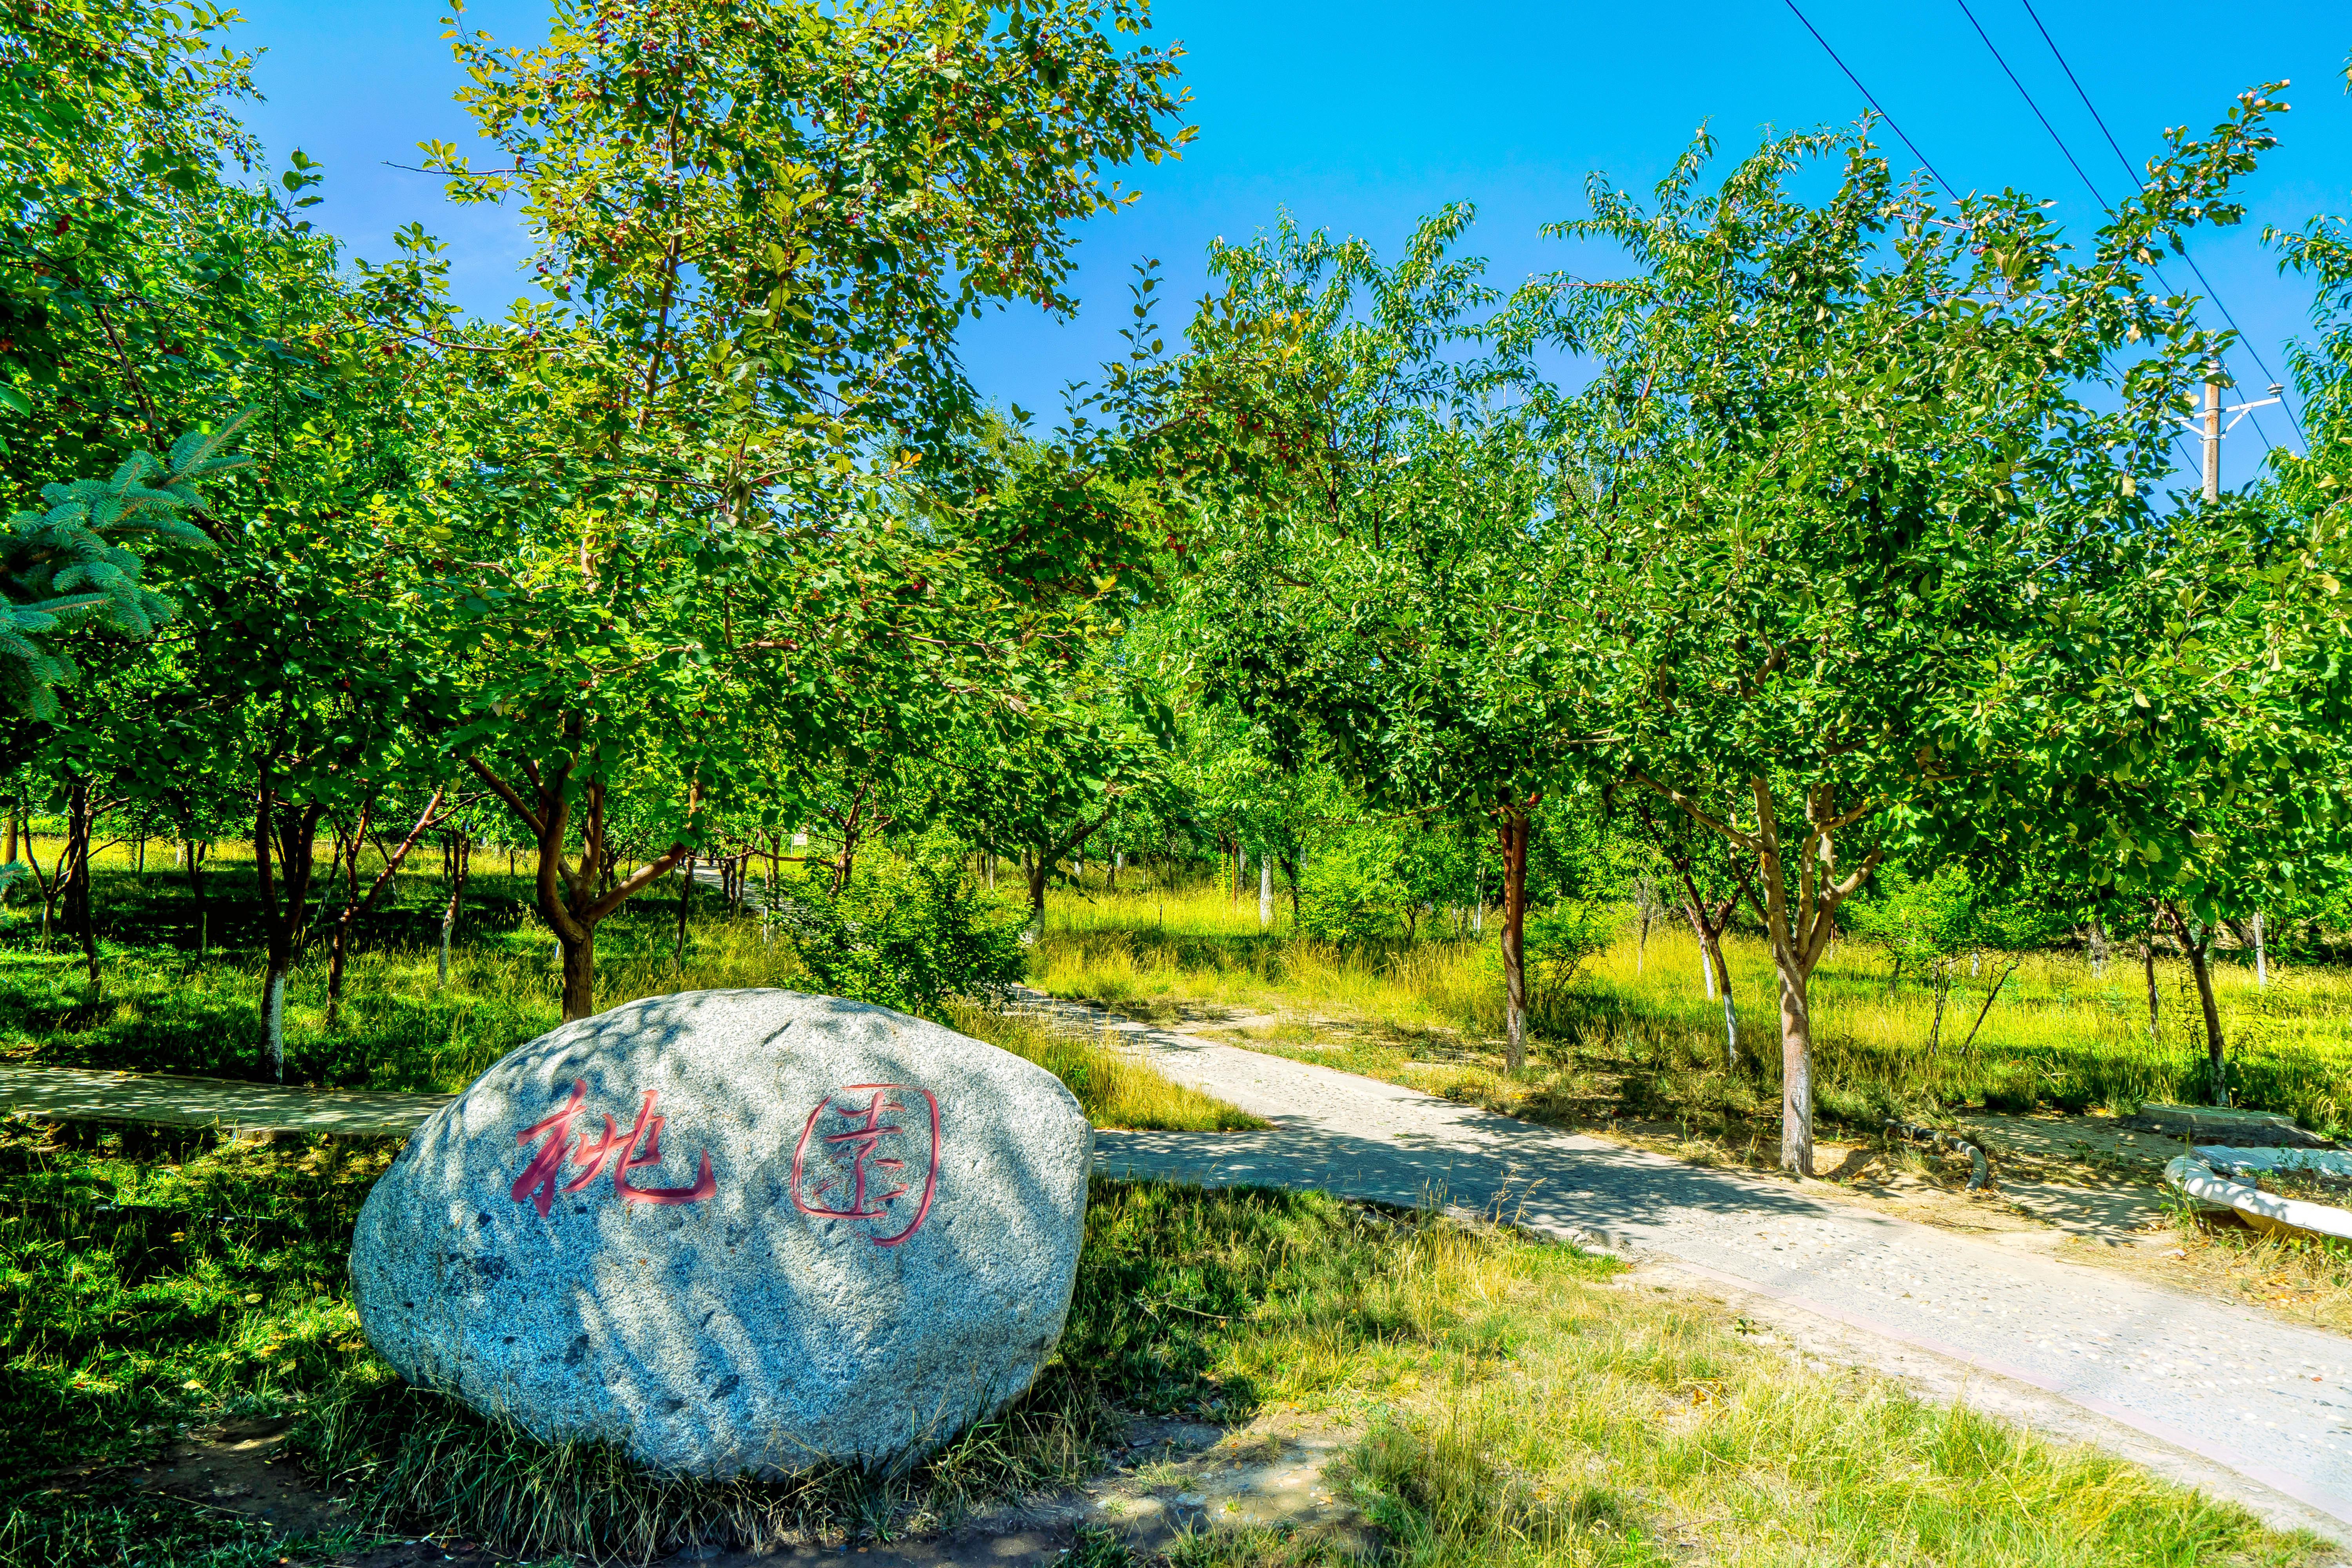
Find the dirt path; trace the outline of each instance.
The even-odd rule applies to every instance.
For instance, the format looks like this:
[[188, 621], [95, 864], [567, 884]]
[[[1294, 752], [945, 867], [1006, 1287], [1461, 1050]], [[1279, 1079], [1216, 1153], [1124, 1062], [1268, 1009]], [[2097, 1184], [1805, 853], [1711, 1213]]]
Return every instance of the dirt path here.
[[[1265, 1131], [1222, 1134], [1098, 1132], [1098, 1168], [1108, 1173], [1308, 1187], [1406, 1205], [1433, 1199], [1496, 1213], [1530, 1229], [1603, 1247], [1691, 1280], [1780, 1302], [1885, 1348], [1923, 1351], [2031, 1396], [2033, 1390], [2181, 1453], [2180, 1479], [2239, 1497], [2273, 1521], [2352, 1541], [2352, 1341], [2043, 1254], [2034, 1232], [2019, 1233], [2016, 1244], [1944, 1232], [1771, 1178], [1705, 1167], [1481, 1110], [1352, 1074], [1202, 1040], [1186, 1028], [1157, 1029], [1029, 992], [1026, 1005], [1080, 1028], [1125, 1034], [1167, 1075], [1276, 1123]], [[2244, 1481], [2217, 1485], [2216, 1466]]]

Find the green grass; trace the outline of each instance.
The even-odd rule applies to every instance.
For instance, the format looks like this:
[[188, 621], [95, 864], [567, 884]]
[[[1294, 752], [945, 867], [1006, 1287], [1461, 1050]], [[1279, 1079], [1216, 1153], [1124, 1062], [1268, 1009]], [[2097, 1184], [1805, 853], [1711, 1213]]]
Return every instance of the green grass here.
[[[635, 1559], [691, 1539], [869, 1538], [945, 1525], [989, 1501], [1088, 1475], [1129, 1411], [1235, 1424], [1286, 1405], [1361, 1431], [1336, 1481], [1380, 1528], [1383, 1565], [1655, 1563], [1685, 1559], [1683, 1542], [1726, 1563], [2166, 1564], [2307, 1562], [2314, 1544], [2266, 1532], [2246, 1515], [2094, 1454], [2058, 1447], [1982, 1417], [1918, 1404], [1879, 1380], [1820, 1371], [1746, 1337], [1717, 1310], [1630, 1287], [1614, 1264], [1501, 1232], [1352, 1206], [1318, 1194], [1097, 1183], [1067, 1331], [1035, 1387], [1010, 1409], [898, 1479], [835, 1469], [770, 1483], [660, 1482], [593, 1445], [545, 1444], [396, 1382], [358, 1339], [339, 1268], [354, 1206], [387, 1155], [383, 1145], [80, 1142], [0, 1132], [1, 1474], [49, 1480], [11, 1491], [0, 1529], [11, 1563], [83, 1562], [137, 1534], [142, 1562], [232, 1568], [262, 1560], [250, 1531], [131, 1497], [87, 1468], [137, 1459], [184, 1424], [233, 1415], [295, 1416], [294, 1452], [380, 1527], [454, 1531], [526, 1557], [582, 1551]], [[1339, 1548], [1322, 1535], [1257, 1531], [1179, 1542], [1174, 1560], [1202, 1568], [1339, 1562]], [[1119, 1562], [1117, 1542], [1094, 1540], [1084, 1561]]]
[[[346, 1543], [276, 1542], [247, 1522], [125, 1489], [121, 1475], [194, 1422], [290, 1415], [299, 1458], [383, 1528], [449, 1530], [527, 1556], [578, 1552], [638, 1557], [687, 1541], [875, 1538], [947, 1525], [992, 1501], [1087, 1477], [1130, 1411], [1238, 1424], [1284, 1405], [1361, 1431], [1337, 1481], [1379, 1529], [1382, 1565], [1730, 1563], [2172, 1563], [2305, 1562], [2311, 1547], [2126, 1466], [1909, 1399], [1886, 1383], [1811, 1368], [1745, 1338], [1711, 1309], [1629, 1290], [1612, 1264], [1515, 1237], [1299, 1194], [1097, 1184], [1068, 1332], [1033, 1391], [902, 1478], [830, 1469], [772, 1483], [657, 1481], [595, 1445], [548, 1444], [398, 1383], [366, 1347], [344, 1291], [351, 1223], [390, 1146], [321, 1140], [224, 1145], [206, 1136], [0, 1129], [0, 1474], [49, 1479], [8, 1494], [0, 1560], [58, 1564], [117, 1557], [194, 1568], [316, 1560]], [[1451, 942], [1342, 953], [1255, 931], [1255, 909], [1206, 895], [1058, 900], [1035, 969], [1045, 985], [1149, 1013], [1203, 1002], [1286, 1016], [1260, 1045], [1563, 1119], [1633, 1106], [1733, 1123], [1771, 1104], [1770, 1071], [1724, 1071], [1688, 955], [1655, 936], [1640, 975], [1622, 945], [1543, 1010], [1536, 1067], [1508, 1079], [1492, 1063], [1494, 972], [1484, 949]], [[480, 877], [447, 987], [434, 978], [428, 878], [405, 889], [354, 960], [346, 1028], [323, 1029], [320, 964], [297, 974], [290, 1005], [296, 1074], [316, 1082], [450, 1089], [556, 1019], [553, 965], [500, 878]], [[93, 1011], [68, 952], [0, 948], [0, 1057], [251, 1075], [259, 1058], [251, 952], [154, 940], [184, 911], [168, 881], [103, 872], [105, 987]], [[2165, 1062], [2056, 958], [1995, 1007], [1973, 1060], [1919, 1058], [1919, 1002], [1844, 949], [1821, 989], [1826, 1106], [1913, 1081], [1945, 1096], [2007, 1072], [2073, 1073], [2116, 1096], [2170, 1092]], [[950, 1020], [1055, 1070], [1102, 1125], [1224, 1127], [1247, 1119], [1167, 1083], [1113, 1046], [981, 1011]], [[710, 908], [694, 925], [684, 974], [670, 964], [668, 908], [646, 903], [606, 928], [603, 1001], [688, 987], [794, 983], [789, 952]], [[2306, 1054], [2323, 1063], [2295, 1082], [2319, 1105], [2338, 1057], [2313, 1044], [2345, 997], [2330, 974], [2290, 974], [2261, 998], [2225, 978], [2232, 1019], [2276, 1016], [2278, 1075]], [[1348, 1560], [1342, 1542], [1316, 1532], [1246, 1531], [1178, 1542], [1171, 1560], [1192, 1568], [1293, 1568]], [[1734, 983], [1760, 999], [1759, 954], [1739, 950]], [[1115, 1564], [1126, 1549], [1097, 1537], [1077, 1560]], [[234, 876], [215, 902], [235, 939]]]
[[[1253, 899], [1234, 907], [1216, 885], [1166, 891], [1056, 892], [1032, 972], [1041, 988], [1152, 1018], [1202, 1006], [1275, 1015], [1289, 1024], [1250, 1041], [1261, 1047], [1538, 1118], [1577, 1123], [1616, 1114], [1679, 1121], [1738, 1143], [1776, 1116], [1780, 1073], [1776, 978], [1761, 940], [1735, 934], [1726, 945], [1741, 1016], [1742, 1062], [1726, 1064], [1720, 1007], [1704, 995], [1695, 939], [1670, 926], [1656, 927], [1641, 954], [1632, 931], [1531, 1009], [1537, 1041], [1528, 1069], [1514, 1078], [1501, 1071], [1502, 984], [1491, 927], [1485, 941], [1392, 942], [1344, 951], [1289, 935], [1286, 911], [1261, 933]], [[1897, 979], [1881, 951], [1849, 940], [1817, 969], [1811, 989], [1819, 1106], [1828, 1117], [1874, 1128], [1888, 1114], [1967, 1106], [2131, 1109], [2145, 1101], [2198, 1098], [2204, 1070], [2202, 1021], [2185, 963], [2158, 958], [2158, 1036], [2150, 1040], [2144, 976], [2136, 959], [2111, 960], [2102, 976], [2078, 953], [2032, 954], [2007, 979], [1969, 1049], [1959, 1048], [1998, 970], [1958, 977], [1937, 1049], [1928, 1049], [1935, 1002], [1916, 974]], [[2322, 1131], [2352, 1131], [2352, 973], [2333, 965], [2273, 965], [2268, 986], [2257, 986], [2252, 965], [2229, 953], [2215, 963], [2216, 987], [2238, 1104], [2290, 1112]]]
[[348, 1530], [289, 1539], [266, 1522], [189, 1500], [137, 1490], [116, 1481], [93, 1485], [34, 1487], [0, 1515], [0, 1560], [17, 1568], [86, 1568], [89, 1564], [169, 1565], [173, 1568], [263, 1568], [337, 1561], [363, 1542], [362, 1532]]
[[1112, 1129], [1213, 1131], [1259, 1129], [1265, 1122], [1195, 1089], [1174, 1083], [1149, 1066], [1139, 1053], [1118, 1043], [1110, 1030], [1092, 1038], [980, 1007], [954, 1004], [942, 1020], [960, 1031], [1029, 1059], [1055, 1075], [1074, 1093], [1096, 1127]]
[[[551, 941], [521, 902], [522, 885], [498, 874], [474, 877], [446, 984], [438, 978], [437, 922], [443, 886], [428, 876], [404, 879], [397, 902], [368, 922], [348, 968], [341, 1026], [326, 1029], [327, 954], [316, 947], [289, 978], [286, 1002], [289, 1081], [412, 1091], [457, 1092], [503, 1055], [561, 1023], [559, 979]], [[163, 872], [102, 868], [97, 881], [102, 924], [100, 995], [91, 1005], [79, 952], [61, 939], [44, 947], [23, 920], [0, 939], [0, 1060], [248, 1078], [263, 1074], [264, 1047], [257, 1011], [263, 969], [251, 946], [197, 945], [196, 923], [183, 883]], [[598, 1006], [685, 990], [812, 985], [787, 942], [764, 931], [755, 913], [726, 914], [713, 890], [697, 889], [683, 968], [675, 962], [675, 895], [634, 900], [599, 930]], [[1105, 1040], [1080, 1040], [983, 1007], [956, 1004], [940, 1021], [1036, 1062], [1064, 1079], [1097, 1126], [1191, 1131], [1256, 1127], [1256, 1120], [1168, 1079]], [[249, 924], [251, 878], [234, 862], [209, 874], [212, 914], [234, 938]]]

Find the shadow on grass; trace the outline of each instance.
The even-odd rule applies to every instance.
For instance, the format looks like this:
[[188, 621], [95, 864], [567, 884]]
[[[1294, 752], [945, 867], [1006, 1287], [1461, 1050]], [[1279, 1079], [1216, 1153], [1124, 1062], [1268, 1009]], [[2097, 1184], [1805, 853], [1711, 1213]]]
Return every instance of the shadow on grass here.
[[294, 1427], [288, 1448], [367, 1517], [383, 1523], [452, 1531], [526, 1556], [581, 1553], [640, 1560], [702, 1542], [760, 1551], [805, 1537], [877, 1536], [942, 1529], [990, 1501], [1075, 1483], [1093, 1472], [1129, 1412], [1239, 1424], [1258, 1414], [1265, 1394], [1251, 1371], [1268, 1347], [1303, 1331], [1368, 1345], [1415, 1341], [1429, 1326], [1364, 1289], [1403, 1246], [1411, 1227], [1381, 1222], [1323, 1194], [1096, 1180], [1068, 1323], [1055, 1351], [1025, 1394], [902, 1474], [832, 1465], [778, 1479], [697, 1479], [648, 1476], [606, 1441], [548, 1441], [436, 1394], [409, 1388], [373, 1359], [346, 1369]]
[[[691, 1481], [647, 1477], [603, 1444], [542, 1441], [437, 1394], [405, 1388], [367, 1348], [347, 1296], [344, 1262], [358, 1206], [392, 1152], [385, 1141], [289, 1140], [265, 1146], [218, 1142], [207, 1134], [150, 1135], [0, 1130], [0, 1275], [11, 1278], [15, 1306], [0, 1321], [0, 1474], [25, 1481], [0, 1519], [8, 1562], [92, 1561], [80, 1547], [158, 1523], [110, 1491], [102, 1471], [146, 1458], [184, 1423], [294, 1416], [287, 1449], [368, 1520], [470, 1535], [518, 1554], [646, 1555], [698, 1540], [772, 1544], [788, 1535], [885, 1535], [942, 1525], [976, 1506], [1089, 1474], [1129, 1411], [1222, 1422], [1246, 1421], [1266, 1399], [1265, 1370], [1300, 1366], [1303, 1346], [1433, 1344], [1453, 1318], [1404, 1311], [1376, 1285], [1412, 1245], [1414, 1229], [1320, 1194], [1096, 1182], [1067, 1331], [1034, 1387], [1013, 1405], [901, 1476], [835, 1468], [772, 1480]], [[1347, 1376], [1345, 1360], [1325, 1356], [1316, 1374], [1285, 1371], [1286, 1397], [1304, 1378]], [[238, 1563], [244, 1538], [189, 1542]]]
[[343, 1555], [357, 1541], [348, 1531], [320, 1538], [289, 1540], [271, 1523], [193, 1500], [134, 1489], [119, 1480], [100, 1480], [76, 1488], [52, 1485], [26, 1492], [0, 1513], [0, 1560], [17, 1568], [86, 1568], [91, 1564], [168, 1564], [172, 1568], [263, 1568], [325, 1562]]
[[[249, 868], [209, 874], [202, 916], [184, 883], [157, 873], [99, 872], [100, 984], [94, 1000], [70, 939], [55, 933], [47, 944], [22, 914], [0, 936], [0, 1058], [45, 1065], [167, 1072], [254, 1079], [269, 1077], [259, 1011], [262, 975], [258, 906]], [[436, 975], [441, 894], [425, 879], [401, 891], [412, 903], [379, 910], [356, 922], [339, 1028], [323, 1027], [328, 943], [320, 932], [289, 980], [285, 1078], [289, 1083], [426, 1091], [457, 1089], [504, 1052], [555, 1026], [562, 1018], [549, 940], [519, 896], [523, 885], [499, 876], [471, 879], [446, 985]], [[674, 905], [639, 900], [623, 907], [597, 933], [600, 975], [665, 968], [674, 942]], [[692, 924], [691, 942], [700, 942], [730, 919], [707, 907]]]

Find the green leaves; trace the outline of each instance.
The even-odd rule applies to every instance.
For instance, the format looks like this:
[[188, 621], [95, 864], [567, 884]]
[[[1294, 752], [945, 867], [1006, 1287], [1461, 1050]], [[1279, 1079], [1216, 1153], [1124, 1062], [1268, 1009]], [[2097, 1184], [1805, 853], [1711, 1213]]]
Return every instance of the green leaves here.
[[116, 541], [142, 534], [202, 549], [212, 548], [207, 535], [178, 514], [202, 506], [197, 486], [249, 460], [227, 449], [247, 420], [242, 416], [211, 435], [193, 431], [174, 444], [168, 461], [137, 451], [107, 480], [79, 480], [43, 487], [47, 510], [18, 512], [0, 531], [0, 704], [39, 720], [57, 717], [55, 687], [75, 679], [74, 663], [55, 648], [53, 634], [84, 622], [106, 626], [131, 638], [150, 638], [173, 607], [143, 584], [142, 557]]

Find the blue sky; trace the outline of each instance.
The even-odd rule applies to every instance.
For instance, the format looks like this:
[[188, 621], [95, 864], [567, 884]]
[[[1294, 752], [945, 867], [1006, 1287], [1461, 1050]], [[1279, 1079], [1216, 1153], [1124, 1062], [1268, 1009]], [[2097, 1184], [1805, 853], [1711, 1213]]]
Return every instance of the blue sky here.
[[[1202, 252], [1212, 237], [1245, 237], [1287, 209], [1303, 224], [1360, 235], [1391, 252], [1417, 216], [1450, 199], [1477, 205], [1471, 243], [1504, 285], [1570, 259], [1538, 226], [1580, 214], [1587, 173], [1646, 187], [1706, 121], [1735, 154], [1764, 132], [1852, 119], [1863, 101], [1781, 0], [1686, 0], [1680, 5], [1335, 4], [1320, 0], [1163, 0], [1153, 14], [1160, 42], [1181, 40], [1197, 139], [1181, 162], [1140, 171], [1141, 202], [1082, 231], [1079, 317], [1059, 323], [1024, 307], [969, 325], [962, 344], [968, 368], [985, 395], [1052, 411], [1062, 384], [1117, 353], [1129, 267], [1144, 256], [1164, 263], [1167, 325], [1178, 325], [1203, 283]], [[2343, 6], [2293, 0], [2224, 13], [2175, 0], [2123, 5], [2033, 0], [2041, 19], [2134, 163], [2153, 153], [2167, 125], [2210, 126], [2242, 88], [2289, 77], [2284, 143], [2251, 184], [2249, 223], [2195, 247], [2206, 276], [2260, 354], [2284, 374], [2283, 343], [2304, 331], [2309, 294], [2259, 243], [2260, 227], [2352, 208], [2352, 104], [2342, 89], [2352, 18]], [[386, 166], [415, 163], [418, 140], [466, 137], [436, 0], [244, 0], [243, 45], [267, 48], [257, 73], [267, 100], [247, 116], [278, 162], [296, 145], [328, 164], [327, 203], [311, 213], [362, 257], [388, 257], [392, 230], [415, 219], [450, 241], [461, 301], [494, 314], [522, 289], [520, 237], [501, 213], [447, 207], [435, 180]], [[1954, 1], [1800, 0], [1806, 15], [1946, 178], [1963, 189], [2014, 185], [2058, 200], [2057, 216], [2089, 227], [2092, 200]], [[2125, 175], [2019, 0], [1967, 2], [2102, 192], [2114, 200]], [[504, 41], [530, 38], [544, 12], [528, 0], [483, 0], [467, 16]], [[2263, 437], [2248, 424], [2226, 445], [2224, 479], [2237, 483], [2262, 456]], [[2293, 443], [2286, 420], [2263, 410], [2269, 438]]]

